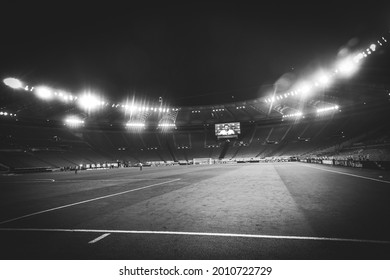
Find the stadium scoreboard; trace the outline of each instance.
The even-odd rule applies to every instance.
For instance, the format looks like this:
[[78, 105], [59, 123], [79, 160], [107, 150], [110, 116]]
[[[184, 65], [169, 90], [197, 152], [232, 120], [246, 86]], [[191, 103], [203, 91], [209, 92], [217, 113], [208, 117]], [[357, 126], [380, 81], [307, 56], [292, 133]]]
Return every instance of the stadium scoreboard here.
[[224, 138], [237, 138], [238, 136], [241, 132], [240, 122], [231, 122], [229, 123], [223, 123], [215, 124], [215, 135], [219, 138], [217, 139]]

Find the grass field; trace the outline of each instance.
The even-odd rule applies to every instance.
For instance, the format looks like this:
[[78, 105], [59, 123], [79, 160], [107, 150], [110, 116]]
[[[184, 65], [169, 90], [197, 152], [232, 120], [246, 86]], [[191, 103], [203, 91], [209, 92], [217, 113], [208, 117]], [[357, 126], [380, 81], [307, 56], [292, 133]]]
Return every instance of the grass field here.
[[146, 167], [141, 171], [137, 168], [84, 171], [75, 174], [71, 172], [60, 172], [4, 176], [0, 177], [0, 259], [201, 259], [390, 259], [390, 176], [389, 172], [352, 169], [300, 163], [254, 163], [246, 164], [158, 167]]

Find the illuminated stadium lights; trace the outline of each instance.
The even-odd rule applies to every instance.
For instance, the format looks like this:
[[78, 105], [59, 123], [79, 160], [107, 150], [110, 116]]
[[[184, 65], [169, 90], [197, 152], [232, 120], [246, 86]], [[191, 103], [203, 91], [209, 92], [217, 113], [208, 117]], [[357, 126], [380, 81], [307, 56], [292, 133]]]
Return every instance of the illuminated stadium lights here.
[[125, 126], [128, 128], [145, 128], [145, 123], [135, 122], [127, 122]]
[[328, 86], [331, 82], [331, 78], [329, 74], [322, 72], [321, 72], [316, 75], [316, 79], [315, 80], [320, 84], [318, 85], [324, 86]]
[[175, 128], [176, 128], [176, 125], [173, 123], [159, 123], [158, 126], [158, 128], [160, 128], [164, 130]]
[[[329, 73], [322, 77], [318, 76], [311, 80], [312, 85], [316, 87], [329, 85], [328, 84], [333, 80], [331, 79], [339, 75], [346, 77], [348, 77], [358, 70], [358, 64], [362, 59], [366, 58], [374, 52], [380, 47], [387, 44], [387, 39], [383, 36], [377, 40], [377, 44], [371, 43], [365, 50], [360, 52], [353, 56], [348, 57], [337, 63], [335, 68]], [[265, 103], [272, 103], [277, 100], [282, 100], [290, 96], [296, 96], [294, 95], [305, 93], [305, 88], [299, 88], [294, 91], [284, 93], [270, 97], [267, 97], [263, 99]]]
[[344, 76], [350, 76], [357, 71], [358, 67], [358, 64], [359, 60], [357, 61], [356, 59], [352, 59], [349, 57], [344, 59], [337, 64], [337, 70]]
[[97, 96], [91, 94], [91, 93], [87, 93], [83, 95], [78, 99], [78, 105], [83, 109], [88, 111], [92, 111], [97, 109], [101, 106], [103, 101], [98, 98]]
[[17, 117], [17, 115], [13, 113], [11, 113], [4, 111], [0, 111], [0, 116], [5, 117]]
[[339, 108], [339, 106], [337, 105], [329, 107], [328, 107], [317, 109], [317, 113], [320, 113], [330, 111], [338, 110]]
[[214, 109], [211, 111], [215, 112], [219, 112], [224, 111], [226, 110], [223, 108], [219, 108], [221, 109]]
[[15, 78], [5, 78], [3, 81], [3, 83], [9, 87], [14, 89], [18, 89], [23, 88], [23, 83], [19, 80]]
[[42, 99], [47, 100], [52, 99], [53, 97], [53, 93], [51, 89], [45, 86], [40, 86], [36, 88], [34, 92], [35, 92], [36, 96]]
[[171, 123], [161, 123], [157, 125], [160, 127], [175, 127], [175, 124]]
[[189, 147], [187, 146], [178, 146], [177, 149], [189, 149]]
[[303, 113], [302, 112], [298, 112], [296, 113], [284, 115], [281, 117], [286, 118], [297, 118], [303, 116]]
[[82, 120], [79, 118], [75, 116], [70, 116], [65, 119], [65, 125], [66, 125], [73, 128], [79, 127], [83, 125], [84, 125], [84, 120]]
[[305, 81], [300, 83], [299, 83], [297, 87], [296, 92], [302, 95], [306, 95], [310, 93], [313, 87], [314, 86], [310, 83]]
[[247, 107], [243, 106], [237, 106], [236, 109], [245, 109]]
[[155, 112], [160, 114], [161, 113], [166, 113], [170, 112], [170, 108], [164, 107], [155, 107], [157, 106], [151, 107], [143, 106], [139, 104], [138, 105], [133, 101], [131, 105], [126, 103], [120, 104], [112, 104], [111, 107], [114, 108], [114, 107], [117, 108], [125, 109], [125, 112], [128, 113], [132, 113], [149, 112], [153, 113]]
[[201, 113], [201, 111], [199, 110], [192, 110], [191, 113]]
[[131, 105], [124, 103], [125, 104], [107, 102], [96, 97], [89, 92], [80, 96], [75, 95], [66, 92], [62, 90], [54, 89], [44, 86], [40, 86], [36, 88], [25, 85], [19, 80], [14, 78], [7, 78], [3, 80], [4, 84], [12, 88], [17, 89], [23, 89], [27, 91], [34, 91], [35, 95], [40, 98], [46, 100], [52, 99], [56, 99], [66, 103], [78, 101], [77, 104], [80, 108], [88, 111], [92, 111], [100, 107], [105, 107], [110, 106], [113, 108], [124, 108], [131, 113], [135, 112], [138, 113], [146, 112], [153, 113], [164, 114], [174, 112], [178, 112], [181, 108], [174, 108], [162, 107], [161, 103], [160, 105], [149, 106], [138, 104], [133, 101]]

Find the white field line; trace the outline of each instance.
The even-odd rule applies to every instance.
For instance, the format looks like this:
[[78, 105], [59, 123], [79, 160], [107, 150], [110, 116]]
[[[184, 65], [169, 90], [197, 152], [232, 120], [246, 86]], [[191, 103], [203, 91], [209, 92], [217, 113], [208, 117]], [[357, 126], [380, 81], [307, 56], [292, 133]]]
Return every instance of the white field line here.
[[110, 235], [110, 233], [106, 233], [104, 234], [103, 234], [96, 238], [88, 242], [89, 244], [93, 244], [97, 242]]
[[275, 239], [298, 240], [327, 241], [340, 242], [368, 243], [383, 244], [390, 245], [390, 240], [377, 240], [361, 239], [339, 238], [324, 237], [302, 236], [294, 236], [272, 235], [243, 234], [225, 233], [192, 232], [170, 231], [148, 231], [126, 230], [109, 230], [87, 229], [60, 229], [26, 228], [0, 228], [0, 232], [3, 231], [21, 231], [44, 232], [59, 232], [88, 233], [125, 234], [144, 234], [167, 235], [181, 235], [200, 236], [223, 237], [253, 238], [266, 239]]
[[103, 182], [119, 182], [140, 181], [154, 181], [161, 180], [163, 179], [155, 178], [148, 179], [144, 178], [131, 178], [127, 179], [72, 179], [68, 180], [68, 179], [63, 180], [59, 179], [55, 180], [56, 179], [32, 179], [28, 180], [10, 181], [5, 183], [9, 184], [32, 183], [40, 183], [47, 182], [52, 183], [50, 182], [62, 183], [66, 183], [87, 182], [92, 182], [96, 181]]
[[77, 202], [69, 204], [40, 211], [14, 218], [0, 222], [0, 225], [3, 224], [18, 220], [37, 215], [53, 211], [78, 205], [90, 202], [107, 198], [120, 195], [145, 189], [160, 185], [161, 185], [173, 182], [180, 180], [181, 179], [175, 179], [173, 180], [157, 183], [150, 185], [138, 188], [125, 191], [108, 195], [103, 196], [95, 198]]
[[380, 182], [390, 184], [390, 181], [382, 180], [368, 177], [344, 172], [334, 170], [330, 170], [321, 168], [308, 165], [302, 164], [300, 165], [306, 167], [314, 169], [316, 169], [324, 171], [336, 173], [350, 176], [365, 179]]
[[10, 183], [12, 184], [29, 183], [43, 183], [47, 182], [48, 183], [56, 182], [56, 180], [54, 179], [31, 179], [27, 180], [12, 181], [8, 181], [3, 183], [10, 184]]

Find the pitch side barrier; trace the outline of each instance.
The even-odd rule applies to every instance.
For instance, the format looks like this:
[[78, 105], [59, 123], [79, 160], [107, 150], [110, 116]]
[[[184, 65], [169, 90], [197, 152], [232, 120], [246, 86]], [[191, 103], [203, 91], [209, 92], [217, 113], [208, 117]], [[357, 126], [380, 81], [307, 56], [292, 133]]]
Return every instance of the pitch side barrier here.
[[359, 160], [354, 160], [348, 159], [344, 160], [336, 159], [326, 159], [314, 158], [311, 158], [307, 159], [301, 160], [301, 162], [320, 164], [334, 166], [341, 166], [345, 167], [362, 168], [368, 169], [383, 170], [390, 170], [390, 161], [381, 161]]

